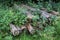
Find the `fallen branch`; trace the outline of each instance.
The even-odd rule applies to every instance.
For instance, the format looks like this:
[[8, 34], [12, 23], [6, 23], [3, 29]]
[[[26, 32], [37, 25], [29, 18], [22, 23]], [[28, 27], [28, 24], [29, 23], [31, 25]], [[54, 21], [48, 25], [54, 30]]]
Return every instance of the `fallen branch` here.
[[12, 24], [10, 24], [11, 32], [14, 36], [19, 35], [22, 31], [23, 30], [27, 28], [25, 26], [21, 26], [21, 28]]

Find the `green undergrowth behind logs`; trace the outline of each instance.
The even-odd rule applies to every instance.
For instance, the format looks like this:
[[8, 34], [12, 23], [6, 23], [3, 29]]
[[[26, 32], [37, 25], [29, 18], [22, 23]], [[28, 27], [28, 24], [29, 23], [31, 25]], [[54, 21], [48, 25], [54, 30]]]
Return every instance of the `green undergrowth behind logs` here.
[[26, 16], [23, 12], [17, 11], [14, 10], [14, 12], [12, 8], [7, 8], [7, 9], [1, 6], [0, 11], [0, 23], [1, 29], [0, 27], [1, 30], [7, 28], [8, 28], [10, 23], [13, 23], [19, 26], [23, 25], [26, 20]]

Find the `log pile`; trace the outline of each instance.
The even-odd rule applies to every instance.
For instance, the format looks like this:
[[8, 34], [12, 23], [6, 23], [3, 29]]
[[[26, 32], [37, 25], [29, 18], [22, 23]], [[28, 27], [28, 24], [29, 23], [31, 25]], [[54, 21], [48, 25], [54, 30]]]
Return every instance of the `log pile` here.
[[25, 13], [26, 13], [28, 21], [29, 22], [25, 23], [27, 24], [21, 27], [16, 26], [12, 24], [10, 24], [11, 32], [14, 36], [18, 35], [23, 31], [21, 30], [27, 29], [32, 35], [35, 31], [35, 30], [30, 23], [31, 23], [31, 20], [36, 16], [32, 15], [32, 12], [31, 11], [35, 12], [36, 11], [40, 12], [42, 14], [40, 15], [46, 18], [48, 18], [54, 15], [59, 15], [59, 12], [53, 11], [49, 13], [47, 11], [45, 8], [37, 9], [31, 7], [23, 4], [20, 6], [19, 6], [15, 4], [14, 3], [14, 8], [20, 11], [19, 8], [20, 7], [25, 7], [27, 9]]

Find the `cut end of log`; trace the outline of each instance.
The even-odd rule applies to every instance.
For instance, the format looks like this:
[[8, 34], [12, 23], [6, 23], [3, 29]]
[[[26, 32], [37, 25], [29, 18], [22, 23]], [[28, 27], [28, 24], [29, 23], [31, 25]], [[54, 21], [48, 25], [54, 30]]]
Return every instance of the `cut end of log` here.
[[11, 24], [10, 23], [11, 32], [14, 36], [19, 35], [20, 31], [19, 33], [20, 28], [19, 30], [15, 25]]
[[15, 36], [19, 35], [19, 31], [17, 30], [16, 29], [13, 33], [14, 37]]

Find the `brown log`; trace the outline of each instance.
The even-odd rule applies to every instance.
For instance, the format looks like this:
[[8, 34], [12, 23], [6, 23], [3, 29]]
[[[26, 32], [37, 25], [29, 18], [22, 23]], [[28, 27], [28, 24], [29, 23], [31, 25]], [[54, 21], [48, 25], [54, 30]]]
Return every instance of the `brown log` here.
[[53, 11], [49, 12], [54, 15], [59, 15], [59, 12]]
[[28, 30], [30, 33], [31, 34], [32, 34], [36, 31], [35, 30], [31, 25], [29, 22], [26, 26]]

